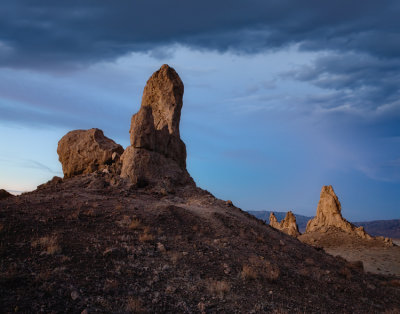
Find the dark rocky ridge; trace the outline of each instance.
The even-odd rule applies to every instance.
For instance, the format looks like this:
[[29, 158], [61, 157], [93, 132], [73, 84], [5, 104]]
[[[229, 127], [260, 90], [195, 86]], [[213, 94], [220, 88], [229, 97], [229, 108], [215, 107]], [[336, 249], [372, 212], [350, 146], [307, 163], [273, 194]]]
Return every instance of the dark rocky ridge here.
[[9, 197], [13, 197], [13, 195], [7, 191], [3, 189], [0, 189], [0, 200], [3, 199], [5, 199]]
[[151, 313], [174, 312], [229, 312], [234, 313], [253, 312], [315, 312], [370, 313], [400, 308], [400, 281], [394, 277], [373, 275], [363, 272], [362, 267], [331, 256], [278, 231], [237, 208], [217, 199], [207, 192], [192, 186], [176, 188], [173, 194], [148, 187], [137, 188], [115, 180], [113, 175], [101, 172], [53, 181], [30, 193], [0, 201], [0, 273], [0, 307], [6, 312], [17, 310], [27, 312], [80, 312], [86, 309], [90, 312], [147, 312]]

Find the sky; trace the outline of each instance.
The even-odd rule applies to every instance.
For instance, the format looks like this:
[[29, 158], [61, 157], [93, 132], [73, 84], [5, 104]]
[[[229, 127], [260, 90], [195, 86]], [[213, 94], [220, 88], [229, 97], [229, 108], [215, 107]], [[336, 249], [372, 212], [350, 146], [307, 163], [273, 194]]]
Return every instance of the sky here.
[[70, 130], [96, 127], [125, 148], [129, 145], [130, 117], [139, 110], [144, 85], [148, 78], [165, 63], [175, 68], [185, 85], [181, 124], [181, 135], [187, 147], [188, 170], [198, 185], [222, 199], [229, 199], [244, 210], [264, 210], [287, 211], [314, 216], [322, 185], [332, 185], [342, 204], [342, 216], [352, 221], [400, 218], [400, 18], [400, 1], [373, 1], [269, 0], [193, 1], [171, 0], [144, 1], [126, 0], [113, 1], [105, 0], [56, 1], [50, 0], [5, 0], [0, 7], [0, 187], [13, 192], [30, 191], [55, 176], [63, 176], [56, 151], [58, 140]]

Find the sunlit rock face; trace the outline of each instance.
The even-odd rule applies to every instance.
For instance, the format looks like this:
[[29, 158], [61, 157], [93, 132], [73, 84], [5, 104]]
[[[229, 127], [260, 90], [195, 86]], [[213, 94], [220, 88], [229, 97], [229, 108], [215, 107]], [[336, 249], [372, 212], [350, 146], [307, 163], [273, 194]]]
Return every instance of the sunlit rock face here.
[[320, 198], [317, 209], [317, 215], [307, 223], [306, 233], [318, 231], [319, 232], [325, 232], [331, 228], [337, 228], [349, 233], [354, 233], [363, 238], [370, 238], [372, 237], [365, 232], [363, 227], [357, 227], [352, 224], [342, 217], [341, 210], [341, 206], [340, 202], [333, 189], [331, 185], [327, 186], [323, 186], [320, 194]]
[[296, 237], [300, 235], [296, 221], [296, 218], [294, 214], [290, 211], [288, 211], [284, 219], [279, 223], [277, 220], [276, 216], [272, 212], [270, 215], [270, 226], [283, 232], [289, 235]]
[[153, 184], [164, 182], [171, 184], [193, 184], [193, 181], [186, 169], [186, 147], [184, 143], [180, 138], [179, 126], [180, 120], [184, 87], [182, 82], [175, 70], [167, 65], [163, 65], [160, 69], [153, 74], [147, 82], [143, 94], [141, 108], [131, 119], [130, 138], [131, 145], [127, 148], [121, 158], [122, 162], [122, 167], [121, 176], [129, 179], [134, 183], [143, 182]]
[[58, 144], [57, 152], [59, 156], [59, 161], [61, 162], [64, 175], [66, 178], [82, 174], [90, 173], [99, 170], [114, 168], [118, 173], [117, 164], [120, 156], [124, 151], [121, 145], [118, 144], [104, 135], [102, 130], [95, 128], [87, 130], [75, 130], [68, 133], [62, 137]]
[[112, 140], [104, 136], [103, 132], [99, 129], [77, 130], [67, 133], [59, 142], [57, 151], [66, 178], [101, 170], [118, 175], [134, 184], [141, 185], [160, 185], [167, 188], [177, 185], [195, 185], [186, 168], [186, 147], [180, 136], [179, 125], [183, 100], [184, 85], [175, 70], [167, 65], [163, 66], [151, 76], [144, 89], [140, 111], [132, 116], [130, 131], [130, 146], [124, 151], [121, 145], [117, 144]]

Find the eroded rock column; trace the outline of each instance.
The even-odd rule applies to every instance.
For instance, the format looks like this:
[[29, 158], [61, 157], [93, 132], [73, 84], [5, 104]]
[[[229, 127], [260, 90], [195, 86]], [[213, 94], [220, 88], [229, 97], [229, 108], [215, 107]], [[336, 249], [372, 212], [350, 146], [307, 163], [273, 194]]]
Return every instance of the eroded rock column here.
[[184, 86], [179, 76], [174, 69], [164, 64], [160, 69], [151, 76], [144, 89], [140, 111], [131, 118], [130, 139], [131, 145], [127, 148], [121, 158], [122, 162], [122, 167], [121, 176], [129, 179], [136, 184], [156, 184], [160, 182], [167, 182], [170, 184], [194, 184], [192, 179], [186, 169], [186, 147], [184, 143], [180, 138], [179, 126], [181, 113]]

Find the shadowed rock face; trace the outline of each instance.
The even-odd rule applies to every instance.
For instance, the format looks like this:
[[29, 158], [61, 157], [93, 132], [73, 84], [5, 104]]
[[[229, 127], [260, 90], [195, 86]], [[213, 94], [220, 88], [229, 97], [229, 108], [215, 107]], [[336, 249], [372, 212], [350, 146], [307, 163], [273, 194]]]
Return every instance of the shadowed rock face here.
[[186, 146], [180, 138], [179, 127], [184, 87], [182, 82], [175, 70], [167, 65], [163, 65], [160, 69], [151, 76], [144, 89], [141, 107], [138, 113], [133, 116], [131, 121], [130, 136], [131, 145], [125, 151], [121, 158], [122, 162], [122, 167], [121, 176], [128, 178], [134, 183], [138, 183], [139, 181], [151, 183], [168, 182], [175, 184], [181, 184], [194, 183], [186, 169]]
[[103, 131], [95, 128], [87, 130], [75, 130], [68, 133], [58, 142], [57, 152], [62, 165], [63, 171], [65, 177], [71, 177], [76, 175], [89, 173], [107, 168], [118, 161], [119, 157], [124, 151], [121, 145], [117, 144], [112, 140], [104, 136]]
[[276, 216], [272, 212], [270, 215], [270, 226], [283, 232], [289, 235], [296, 237], [300, 235], [296, 221], [296, 217], [294, 215], [290, 210], [286, 215], [284, 219], [279, 223], [277, 220]]
[[317, 209], [317, 215], [312, 219], [308, 222], [306, 229], [306, 233], [318, 231], [321, 232], [325, 232], [331, 228], [337, 228], [349, 233], [354, 233], [363, 238], [370, 238], [372, 237], [365, 232], [363, 227], [357, 227], [352, 224], [342, 217], [341, 210], [341, 204], [332, 187], [333, 186], [323, 186], [320, 194], [320, 198]]

